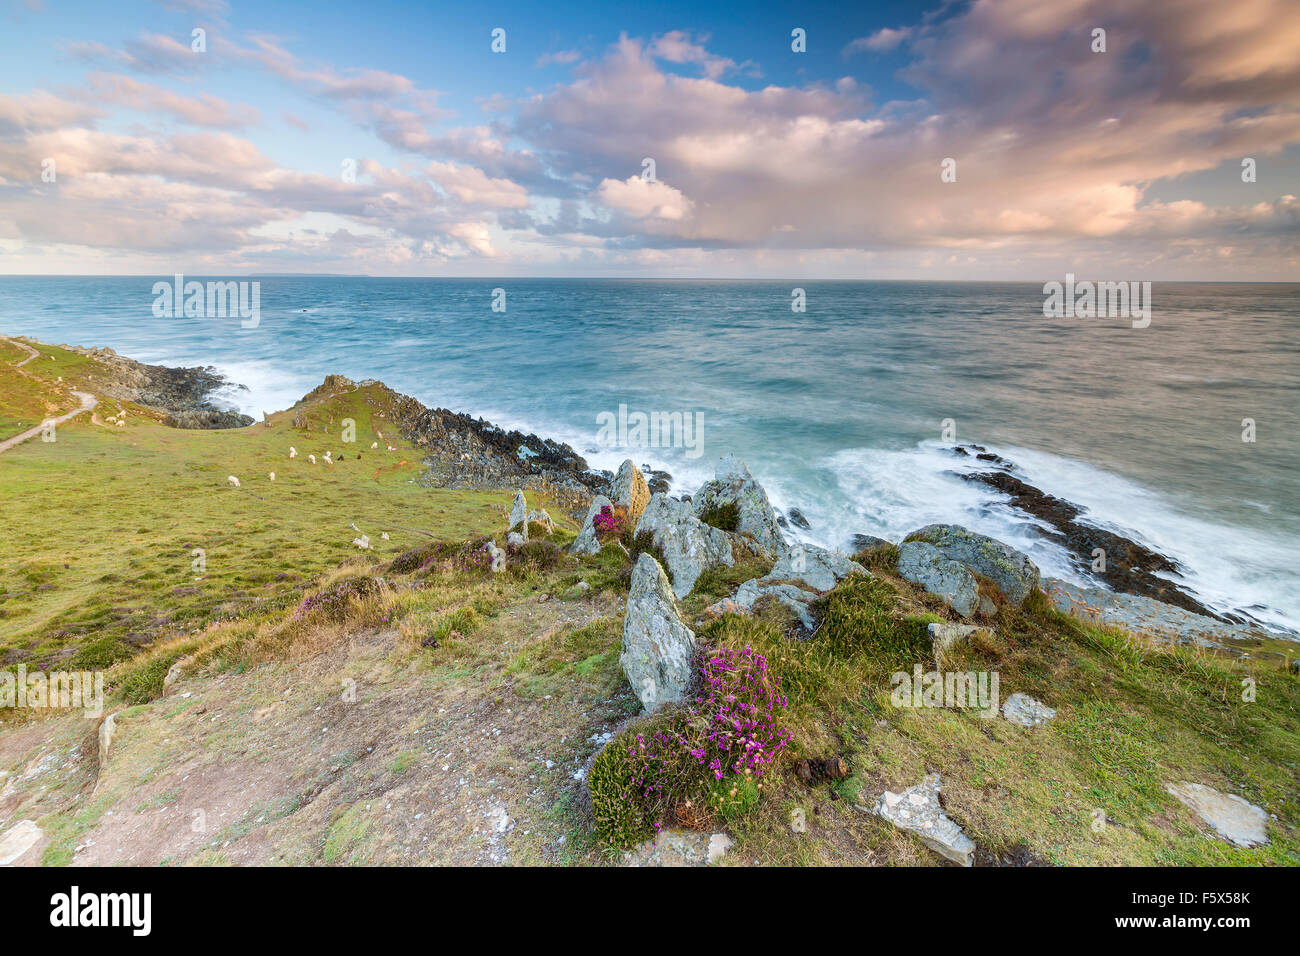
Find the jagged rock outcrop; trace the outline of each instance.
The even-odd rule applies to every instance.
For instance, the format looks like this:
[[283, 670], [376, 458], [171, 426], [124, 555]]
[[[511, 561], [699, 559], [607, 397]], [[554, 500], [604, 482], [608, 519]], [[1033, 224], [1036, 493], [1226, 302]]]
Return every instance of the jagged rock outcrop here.
[[734, 558], [731, 540], [727, 533], [705, 524], [696, 517], [689, 504], [671, 499], [662, 494], [654, 494], [635, 528], [635, 534], [650, 533], [672, 576], [672, 590], [679, 599], [688, 595], [701, 574], [714, 567], [734, 565]]
[[933, 546], [942, 556], [987, 579], [997, 587], [1010, 603], [1019, 605], [1040, 586], [1041, 575], [1038, 568], [1027, 556], [1000, 541], [956, 525], [927, 525], [905, 537], [905, 543], [921, 542]]
[[216, 371], [215, 367], [176, 368], [146, 365], [120, 355], [108, 348], [63, 347], [95, 359], [99, 366], [88, 365], [84, 373], [95, 394], [142, 405], [163, 413], [165, 423], [173, 427], [192, 429], [212, 429], [241, 427], [253, 424], [254, 418], [216, 403], [211, 396], [220, 389], [234, 387], [247, 390], [245, 386], [232, 383]]
[[970, 571], [960, 564], [947, 558], [931, 544], [918, 542], [906, 542], [900, 546], [897, 567], [899, 575], [905, 579], [919, 585], [928, 592], [940, 598], [958, 613], [965, 617], [973, 616], [979, 605], [978, 582]]
[[693, 677], [692, 662], [696, 636], [683, 622], [672, 590], [662, 567], [648, 554], [642, 552], [633, 571], [627, 605], [620, 663], [628, 680], [647, 711], [652, 711], [665, 704], [680, 701], [688, 695]]
[[[1222, 615], [1200, 602], [1187, 589], [1170, 579], [1182, 575], [1186, 570], [1175, 561], [1131, 539], [1088, 523], [1084, 509], [1066, 500], [1050, 495], [1004, 471], [961, 475], [967, 481], [983, 483], [1006, 494], [1012, 506], [1042, 522], [1038, 532], [1070, 551], [1080, 572], [1099, 578], [1116, 591], [1151, 598], [1207, 617], [1248, 623], [1245, 618]], [[997, 456], [976, 455], [983, 460], [998, 459], [995, 463], [1006, 469], [1015, 467]], [[1105, 557], [1099, 565], [1095, 559], [1099, 550]]]
[[585, 516], [580, 532], [569, 548], [570, 554], [581, 555], [590, 555], [599, 553], [602, 549], [594, 527], [594, 519], [604, 507], [611, 507], [610, 499], [602, 495], [596, 495], [592, 499]]
[[733, 503], [738, 509], [738, 533], [751, 535], [765, 549], [774, 555], [782, 553], [786, 546], [776, 515], [762, 487], [753, 478], [744, 462], [728, 454], [716, 466], [714, 479], [705, 483], [692, 498], [691, 506], [697, 517], [712, 509]]
[[651, 493], [644, 475], [635, 465], [629, 458], [622, 463], [611, 484], [610, 498], [614, 504], [627, 508], [629, 520], [634, 524], [638, 521], [650, 499]]

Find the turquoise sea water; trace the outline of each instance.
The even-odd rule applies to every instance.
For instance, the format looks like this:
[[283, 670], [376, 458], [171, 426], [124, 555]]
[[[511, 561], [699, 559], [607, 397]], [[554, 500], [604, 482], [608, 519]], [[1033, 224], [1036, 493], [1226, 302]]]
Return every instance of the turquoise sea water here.
[[[1044, 319], [1042, 283], [810, 282], [375, 279], [344, 277], [261, 277], [260, 324], [243, 329], [238, 319], [156, 318], [152, 310], [156, 277], [0, 277], [0, 331], [66, 344], [104, 346], [150, 363], [215, 366], [248, 389], [225, 397], [252, 415], [287, 407], [332, 372], [380, 380], [423, 401], [569, 442], [596, 467], [614, 468], [626, 456], [672, 472], [675, 490], [692, 492], [729, 450], [745, 458], [778, 507], [799, 506], [811, 521], [810, 541], [841, 548], [854, 531], [895, 537], [931, 521], [959, 522], [1027, 550], [1047, 572], [1080, 581], [1059, 551], [1001, 503], [999, 493], [951, 474], [968, 465], [944, 450], [943, 421], [951, 418], [959, 441], [980, 443], [1018, 463], [1023, 480], [1088, 508], [1090, 519], [1141, 540], [1188, 567], [1187, 585], [1211, 607], [1245, 610], [1274, 627], [1300, 630], [1300, 285], [1155, 283], [1151, 325], [1137, 330], [1124, 318]], [[619, 448], [600, 443], [601, 413], [617, 415], [620, 404], [635, 412], [699, 416], [699, 447]], [[807, 312], [791, 312], [791, 288], [806, 289]], [[1243, 418], [1255, 421], [1256, 441], [1242, 442]], [[492, 311], [495, 288], [505, 289], [506, 312]]]

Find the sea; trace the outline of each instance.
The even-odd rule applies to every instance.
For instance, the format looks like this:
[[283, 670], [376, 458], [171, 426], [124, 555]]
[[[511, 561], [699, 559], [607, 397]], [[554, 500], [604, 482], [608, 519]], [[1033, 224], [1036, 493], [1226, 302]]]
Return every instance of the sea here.
[[0, 331], [60, 344], [105, 347], [149, 364], [214, 366], [236, 384], [217, 398], [253, 416], [289, 407], [330, 373], [381, 381], [423, 402], [569, 443], [596, 468], [615, 469], [626, 457], [671, 473], [673, 492], [693, 492], [728, 452], [744, 459], [777, 508], [802, 510], [811, 527], [797, 535], [812, 543], [844, 550], [855, 532], [896, 539], [929, 522], [957, 523], [1025, 550], [1048, 575], [1094, 584], [995, 489], [959, 477], [981, 463], [953, 455], [954, 443], [977, 443], [1013, 462], [1021, 480], [1086, 509], [1085, 520], [1135, 539], [1182, 564], [1181, 583], [1209, 607], [1248, 615], [1284, 635], [1300, 638], [1300, 284], [1154, 282], [1149, 324], [1126, 317], [1045, 317], [1042, 282], [797, 281], [589, 279], [476, 279], [267, 276], [233, 277], [259, 283], [257, 322], [231, 317], [183, 317], [155, 307], [168, 276], [66, 277], [0, 277]]

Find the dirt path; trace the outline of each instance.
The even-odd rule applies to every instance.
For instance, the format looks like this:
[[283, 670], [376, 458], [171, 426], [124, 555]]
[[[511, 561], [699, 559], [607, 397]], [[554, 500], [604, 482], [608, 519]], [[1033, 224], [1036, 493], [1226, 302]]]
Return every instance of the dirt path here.
[[74, 391], [70, 392], [81, 400], [81, 405], [78, 409], [42, 423], [0, 443], [0, 455], [5, 452], [40, 433], [48, 422], [52, 422], [56, 427], [81, 414], [96, 407], [99, 400], [89, 393]]
[[21, 367], [36, 358], [40, 355], [39, 351], [24, 343], [5, 336], [0, 336], [5, 341], [29, 353], [28, 357], [17, 363], [13, 363], [15, 367]]

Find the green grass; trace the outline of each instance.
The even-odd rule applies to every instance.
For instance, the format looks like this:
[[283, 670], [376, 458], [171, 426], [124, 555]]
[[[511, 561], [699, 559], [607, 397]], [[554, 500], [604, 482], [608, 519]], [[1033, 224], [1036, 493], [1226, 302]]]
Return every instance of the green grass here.
[[[342, 395], [316, 398], [296, 411], [272, 415], [273, 425], [226, 430], [183, 430], [161, 426], [139, 409], [122, 429], [93, 426], [88, 413], [60, 427], [56, 443], [30, 441], [0, 456], [0, 496], [5, 502], [6, 561], [0, 566], [0, 663], [51, 663], [73, 653], [81, 666], [101, 666], [130, 656], [141, 646], [162, 636], [191, 632], [216, 621], [241, 617], [278, 598], [288, 602], [309, 579], [349, 558], [384, 559], [427, 540], [426, 531], [457, 539], [497, 527], [509, 493], [429, 489], [413, 481], [423, 471], [418, 452], [399, 438], [385, 412], [388, 393], [375, 385]], [[72, 383], [91, 359], [43, 345], [56, 360], [37, 359], [18, 371], [0, 361], [0, 409], [36, 392], [58, 397], [57, 375]], [[335, 466], [308, 464], [307, 455], [345, 449], [349, 457]], [[349, 416], [356, 421], [357, 443], [345, 447], [338, 439], [340, 422]], [[358, 550], [352, 523], [369, 536], [373, 551]], [[294, 414], [304, 414], [313, 424], [308, 432], [290, 427]], [[386, 436], [378, 451], [369, 448], [377, 430]], [[229, 487], [227, 475], [239, 476], [241, 488]], [[291, 444], [300, 454], [288, 459]], [[103, 415], [118, 407], [107, 402]]]

